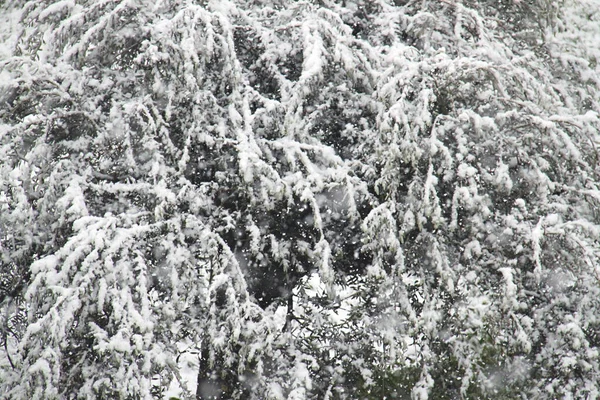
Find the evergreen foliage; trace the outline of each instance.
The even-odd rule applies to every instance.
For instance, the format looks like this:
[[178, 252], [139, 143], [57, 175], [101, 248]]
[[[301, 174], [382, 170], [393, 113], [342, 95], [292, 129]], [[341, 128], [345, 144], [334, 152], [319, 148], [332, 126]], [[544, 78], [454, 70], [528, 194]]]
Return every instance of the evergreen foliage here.
[[207, 1], [193, 0], [23, 0], [1, 3], [0, 75], [0, 397], [14, 399], [145, 399], [169, 397], [208, 399], [499, 399], [596, 398], [600, 396], [600, 72], [600, 5], [599, 1], [437, 0]]

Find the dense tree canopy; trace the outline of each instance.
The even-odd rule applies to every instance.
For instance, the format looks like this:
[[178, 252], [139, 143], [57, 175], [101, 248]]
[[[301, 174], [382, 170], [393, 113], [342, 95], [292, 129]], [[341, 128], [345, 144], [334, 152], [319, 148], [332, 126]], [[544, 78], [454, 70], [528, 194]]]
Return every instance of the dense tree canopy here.
[[0, 353], [0, 397], [14, 399], [148, 399], [169, 396], [204, 399], [499, 399], [596, 398], [600, 396], [600, 65], [600, 3], [596, 0], [558, 2], [547, 0], [332, 0], [291, 2], [278, 0], [21, 0], [0, 2]]

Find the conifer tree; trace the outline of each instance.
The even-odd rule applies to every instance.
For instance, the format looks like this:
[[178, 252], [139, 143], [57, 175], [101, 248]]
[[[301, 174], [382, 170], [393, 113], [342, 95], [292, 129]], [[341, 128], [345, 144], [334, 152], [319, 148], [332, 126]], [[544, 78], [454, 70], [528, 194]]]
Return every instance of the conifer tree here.
[[435, 399], [594, 398], [599, 396], [600, 228], [599, 89], [598, 2], [427, 0], [264, 1], [122, 0], [0, 1], [4, 29], [0, 36], [0, 136], [0, 397], [14, 399], [145, 399], [171, 397], [205, 399], [321, 399], [392, 398]]

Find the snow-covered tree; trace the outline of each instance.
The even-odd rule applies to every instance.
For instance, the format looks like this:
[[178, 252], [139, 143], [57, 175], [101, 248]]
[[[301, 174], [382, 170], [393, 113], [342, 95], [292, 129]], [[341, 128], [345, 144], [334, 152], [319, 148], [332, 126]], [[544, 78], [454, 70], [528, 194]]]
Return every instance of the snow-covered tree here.
[[0, 69], [0, 287], [0, 397], [14, 399], [143, 399], [170, 396], [204, 399], [315, 399], [394, 398], [433, 399], [595, 398], [600, 396], [600, 190], [600, 139], [599, 2], [537, 1], [354, 1], [32, 0], [0, 3], [3, 24]]

